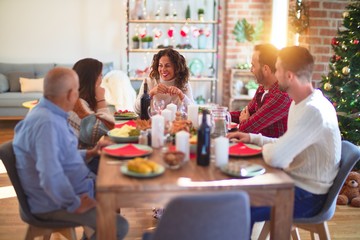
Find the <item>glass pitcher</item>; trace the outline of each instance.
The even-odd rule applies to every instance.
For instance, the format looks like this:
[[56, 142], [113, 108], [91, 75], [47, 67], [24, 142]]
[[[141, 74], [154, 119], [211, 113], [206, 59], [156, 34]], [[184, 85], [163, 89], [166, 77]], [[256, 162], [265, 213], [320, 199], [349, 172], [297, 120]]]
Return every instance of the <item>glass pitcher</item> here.
[[231, 116], [229, 112], [226, 110], [229, 108], [225, 107], [216, 107], [211, 110], [212, 132], [212, 137], [215, 138], [221, 136], [226, 136], [229, 127], [231, 122]]

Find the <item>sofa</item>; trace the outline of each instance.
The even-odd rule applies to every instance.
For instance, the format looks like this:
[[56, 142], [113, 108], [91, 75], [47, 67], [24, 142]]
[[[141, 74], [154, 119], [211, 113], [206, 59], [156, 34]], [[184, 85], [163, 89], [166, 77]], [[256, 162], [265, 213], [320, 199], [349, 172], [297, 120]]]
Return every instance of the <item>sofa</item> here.
[[[0, 63], [0, 120], [16, 120], [23, 119], [29, 110], [22, 105], [25, 102], [39, 99], [42, 95], [42, 88], [43, 78], [49, 70], [58, 66], [71, 68], [73, 64], [43, 63], [24, 64], [6, 63]], [[104, 63], [103, 70], [103, 75], [114, 69], [113, 68], [113, 62]]]

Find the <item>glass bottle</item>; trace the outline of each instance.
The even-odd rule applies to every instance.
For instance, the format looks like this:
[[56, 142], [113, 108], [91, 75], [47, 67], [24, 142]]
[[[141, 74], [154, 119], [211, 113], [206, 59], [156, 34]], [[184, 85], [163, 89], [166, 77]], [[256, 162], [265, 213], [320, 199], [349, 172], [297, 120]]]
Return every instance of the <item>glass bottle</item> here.
[[142, 96], [141, 95], [140, 106], [140, 119], [145, 120], [146, 120], [150, 119], [149, 112], [148, 114], [148, 109], [150, 105], [151, 99], [149, 94], [148, 93], [148, 88], [147, 79], [145, 79], [144, 82], [144, 92]]
[[211, 130], [210, 127], [207, 122], [207, 112], [205, 109], [202, 113], [202, 122], [198, 130], [197, 141], [197, 165], [204, 166], [209, 166], [210, 160], [210, 134]]

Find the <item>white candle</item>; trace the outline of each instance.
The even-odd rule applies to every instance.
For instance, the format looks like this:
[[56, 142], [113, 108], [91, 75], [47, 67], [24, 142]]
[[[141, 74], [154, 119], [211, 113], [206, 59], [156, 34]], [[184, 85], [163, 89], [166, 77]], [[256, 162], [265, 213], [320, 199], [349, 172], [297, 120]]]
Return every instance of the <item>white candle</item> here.
[[185, 161], [188, 161], [190, 158], [190, 147], [189, 138], [190, 136], [188, 132], [184, 131], [180, 131], [178, 132], [177, 132], [175, 137], [176, 145], [176, 150], [183, 152], [185, 155]]
[[221, 136], [214, 140], [215, 144], [215, 162], [217, 167], [219, 167], [227, 164], [229, 159], [229, 153], [228, 155], [229, 147], [229, 139], [225, 137]]
[[175, 120], [175, 118], [177, 110], [177, 105], [176, 105], [172, 103], [171, 103], [167, 105], [166, 109], [168, 109], [172, 112], [171, 117], [171, 121]]
[[164, 118], [165, 122], [171, 121], [172, 115], [172, 111], [168, 109], [164, 109], [161, 113], [161, 114]]
[[190, 104], [187, 109], [188, 118], [192, 123], [194, 128], [198, 128], [198, 105]]
[[152, 117], [151, 118], [151, 142], [153, 148], [158, 148], [163, 146], [164, 140], [164, 130], [165, 124], [164, 117], [160, 115], [156, 115]]

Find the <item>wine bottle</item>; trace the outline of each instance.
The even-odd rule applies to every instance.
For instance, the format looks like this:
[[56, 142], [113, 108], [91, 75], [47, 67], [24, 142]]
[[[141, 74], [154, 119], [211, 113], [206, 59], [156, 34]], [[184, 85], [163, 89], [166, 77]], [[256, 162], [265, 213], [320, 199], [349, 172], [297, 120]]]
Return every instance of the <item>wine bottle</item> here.
[[146, 120], [150, 119], [149, 112], [148, 114], [148, 109], [150, 105], [151, 99], [149, 94], [148, 93], [148, 88], [147, 79], [145, 79], [144, 82], [144, 91], [142, 97], [141, 95], [140, 106], [140, 119], [145, 120]]
[[209, 166], [210, 162], [210, 127], [207, 123], [207, 111], [203, 110], [202, 114], [203, 114], [202, 118], [202, 122], [198, 130], [197, 137], [197, 165], [204, 166]]

